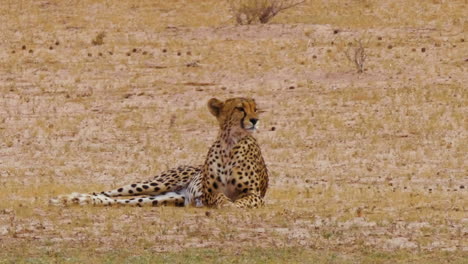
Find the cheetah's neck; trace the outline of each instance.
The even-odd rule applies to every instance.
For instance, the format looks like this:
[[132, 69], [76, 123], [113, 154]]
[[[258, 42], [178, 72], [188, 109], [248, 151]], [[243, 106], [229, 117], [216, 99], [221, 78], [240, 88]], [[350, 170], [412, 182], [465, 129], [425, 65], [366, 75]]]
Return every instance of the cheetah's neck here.
[[218, 139], [221, 145], [221, 149], [224, 153], [228, 154], [235, 145], [243, 138], [251, 135], [251, 133], [240, 127], [227, 124], [223, 126], [218, 136]]

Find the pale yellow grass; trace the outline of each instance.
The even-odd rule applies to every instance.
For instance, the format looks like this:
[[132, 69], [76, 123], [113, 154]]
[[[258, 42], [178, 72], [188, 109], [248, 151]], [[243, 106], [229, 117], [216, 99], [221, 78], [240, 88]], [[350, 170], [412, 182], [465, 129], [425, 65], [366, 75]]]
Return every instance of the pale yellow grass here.
[[[250, 259], [254, 262], [331, 262], [425, 262], [466, 261], [467, 191], [468, 115], [467, 70], [466, 1], [309, 1], [274, 18], [271, 25], [235, 26], [224, 1], [136, 1], [125, 3], [86, 0], [71, 3], [60, 1], [6, 1], [0, 7], [2, 40], [0, 47], [0, 221], [1, 257], [12, 262], [114, 262], [123, 261], [146, 262], [153, 257], [161, 261], [198, 262], [234, 261], [238, 258]], [[261, 119], [262, 130], [257, 135], [272, 176], [265, 208], [245, 212], [188, 208], [132, 208], [114, 207], [57, 208], [46, 205], [50, 197], [65, 193], [98, 191], [149, 178], [162, 170], [183, 164], [201, 164], [218, 127], [206, 108], [206, 101], [213, 96], [223, 99], [234, 96], [253, 96], [266, 112]], [[358, 75], [344, 53], [350, 42], [363, 38], [368, 56], [363, 74]], [[102, 45], [92, 45], [99, 32], [105, 32]]]

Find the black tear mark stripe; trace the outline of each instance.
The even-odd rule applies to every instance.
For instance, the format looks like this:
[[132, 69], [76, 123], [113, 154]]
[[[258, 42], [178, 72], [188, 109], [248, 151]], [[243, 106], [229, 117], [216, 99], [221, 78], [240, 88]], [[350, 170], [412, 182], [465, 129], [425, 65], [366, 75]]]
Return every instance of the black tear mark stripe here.
[[244, 120], [246, 116], [246, 113], [244, 109], [242, 107], [242, 111], [244, 115], [241, 120], [240, 123], [242, 129], [246, 129], [244, 127]]

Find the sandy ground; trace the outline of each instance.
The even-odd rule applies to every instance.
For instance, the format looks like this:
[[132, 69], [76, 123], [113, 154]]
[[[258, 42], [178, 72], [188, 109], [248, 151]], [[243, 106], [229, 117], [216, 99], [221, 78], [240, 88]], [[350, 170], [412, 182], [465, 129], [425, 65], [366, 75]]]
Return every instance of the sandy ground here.
[[[42, 2], [36, 7], [62, 23], [51, 25], [45, 23], [30, 31], [35, 16], [29, 16], [19, 24], [12, 21], [3, 25], [5, 37], [0, 45], [0, 187], [0, 240], [5, 254], [15, 255], [16, 249], [32, 244], [27, 252], [37, 254], [70, 248], [83, 248], [106, 252], [118, 248], [163, 252], [197, 248], [231, 247], [240, 250], [251, 247], [273, 248], [284, 247], [338, 251], [344, 254], [366, 254], [366, 250], [387, 251], [402, 249], [412, 252], [467, 252], [468, 246], [467, 189], [468, 117], [468, 47], [465, 23], [451, 28], [388, 26], [361, 29], [322, 24], [297, 24], [195, 26], [173, 23], [144, 28], [136, 17], [152, 7], [138, 6], [112, 27], [92, 27], [102, 22], [90, 10], [103, 10], [106, 6], [80, 7], [81, 21], [65, 13], [55, 16], [64, 7], [54, 2]], [[205, 107], [210, 97], [224, 99], [235, 96], [253, 96], [265, 112], [261, 119], [261, 130], [257, 135], [270, 171], [271, 185], [265, 208], [245, 212], [186, 208], [58, 208], [46, 206], [49, 197], [74, 191], [93, 192], [145, 179], [165, 169], [183, 164], [201, 164], [217, 132], [216, 123]], [[356, 39], [363, 39], [367, 56], [364, 73], [357, 74], [353, 64], [346, 60], [345, 51], [353, 49]], [[91, 42], [101, 32], [106, 32], [101, 46]], [[10, 8], [20, 7], [9, 2]]]

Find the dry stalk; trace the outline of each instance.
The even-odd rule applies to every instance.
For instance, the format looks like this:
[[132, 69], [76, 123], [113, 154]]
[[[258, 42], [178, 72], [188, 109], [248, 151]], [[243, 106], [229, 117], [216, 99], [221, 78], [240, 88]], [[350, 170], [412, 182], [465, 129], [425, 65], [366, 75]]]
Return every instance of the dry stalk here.
[[367, 58], [367, 56], [366, 51], [361, 39], [360, 39], [356, 41], [357, 45], [356, 47], [348, 47], [348, 49], [346, 49], [345, 54], [346, 57], [352, 64], [353, 62], [357, 70], [357, 73], [363, 73], [364, 68], [364, 64]]

